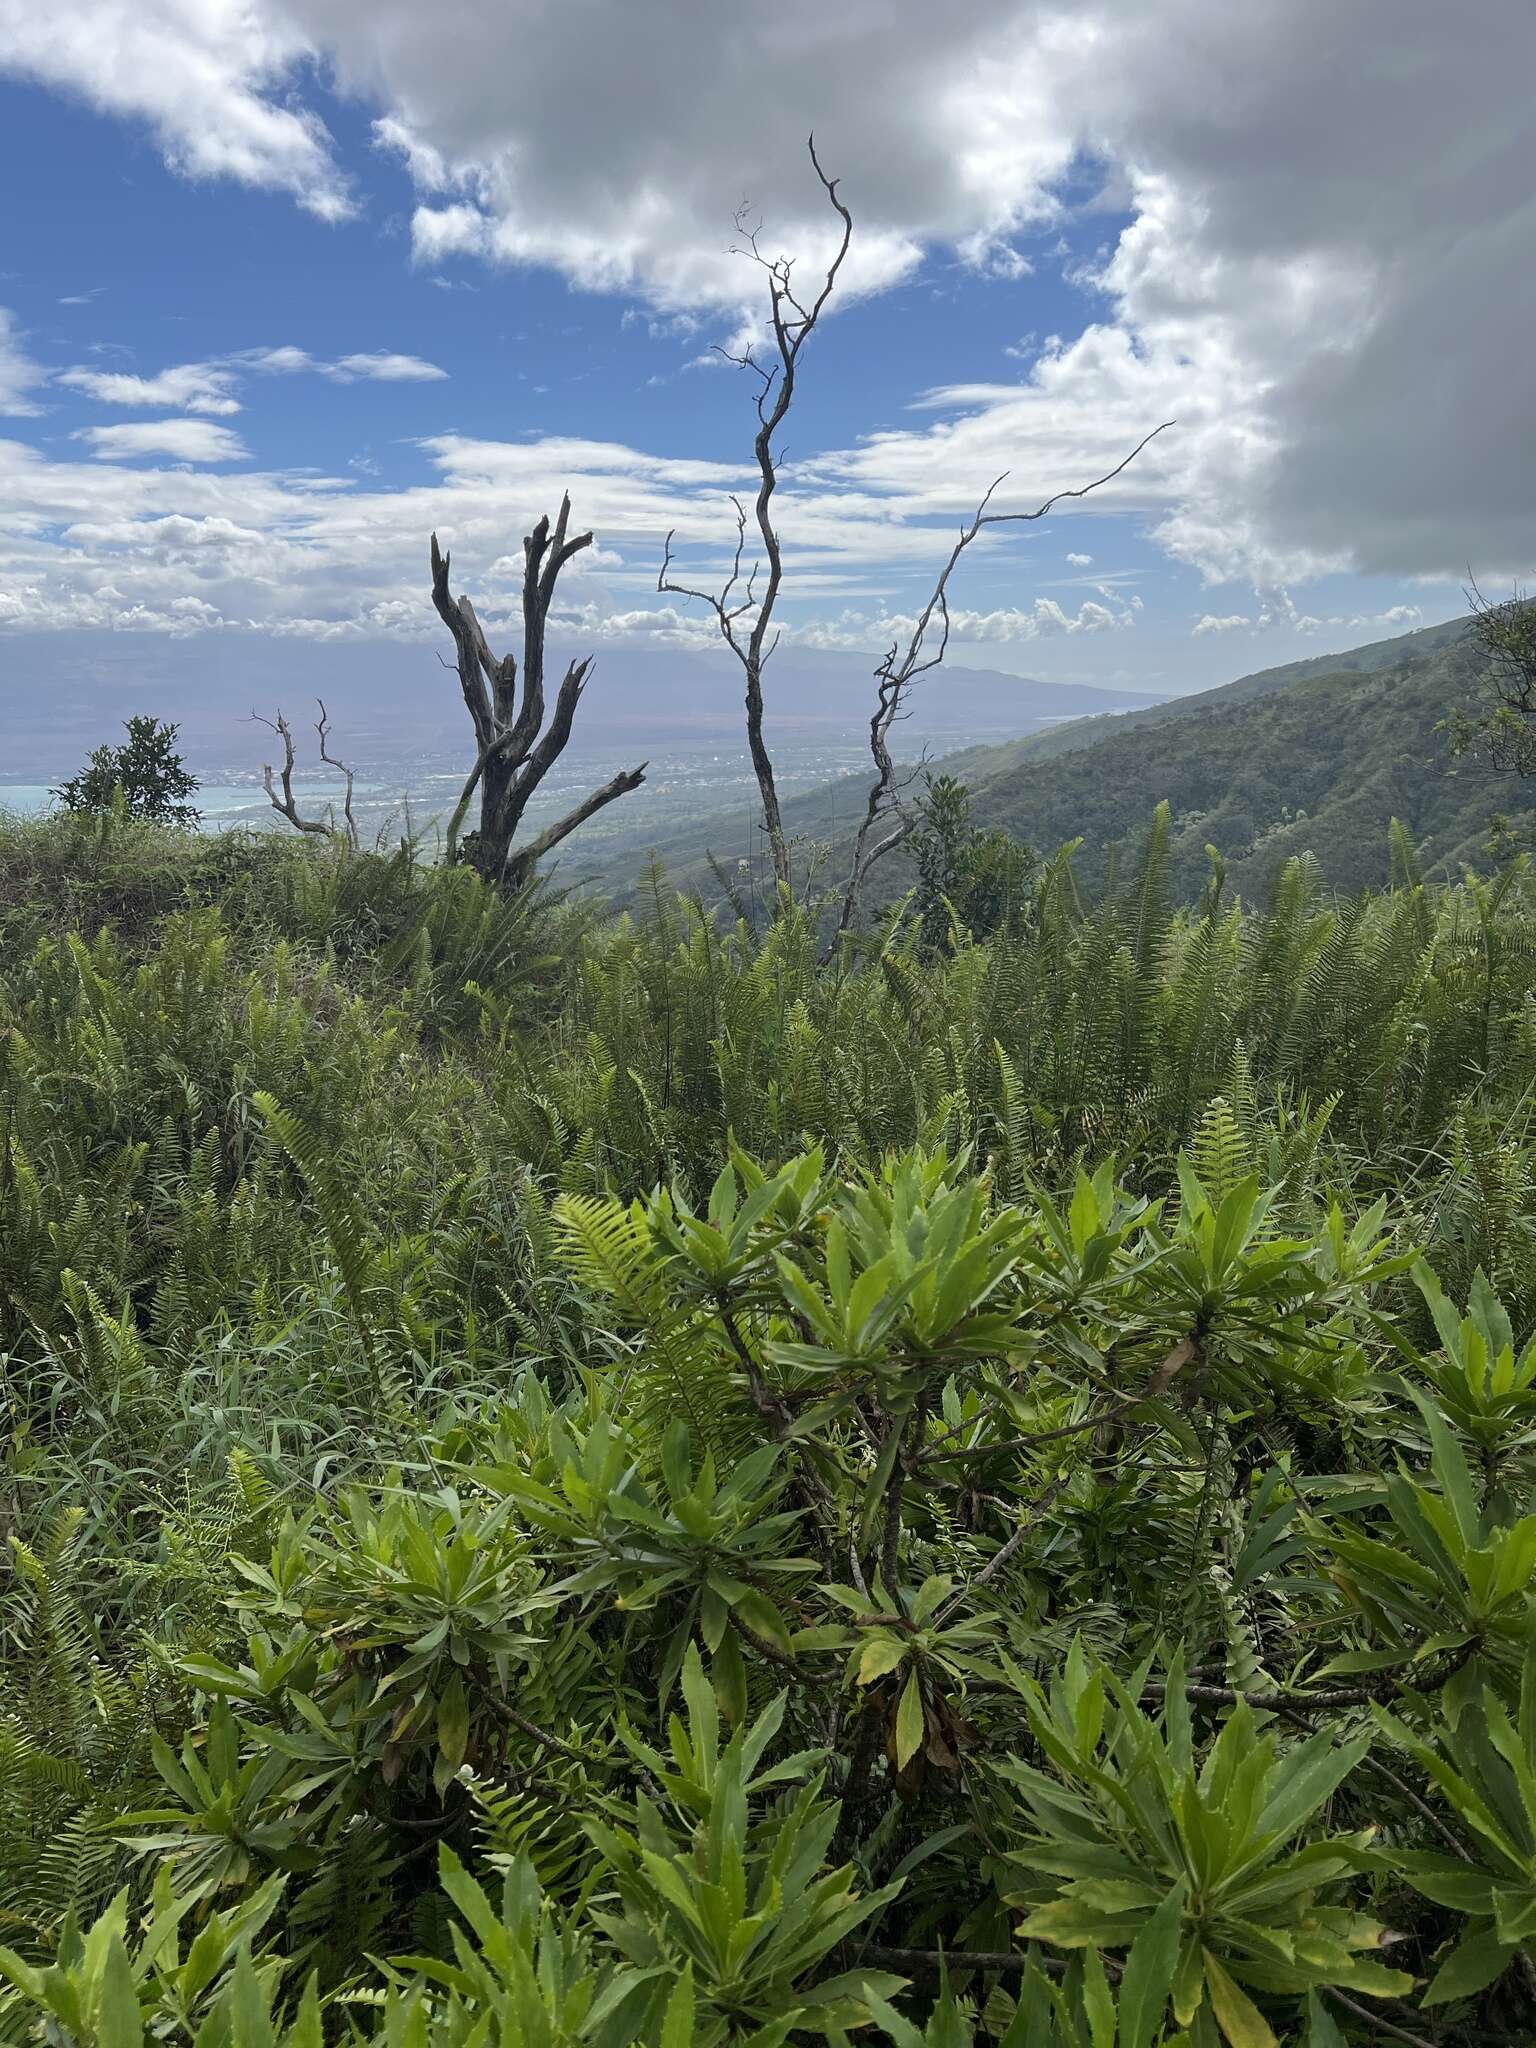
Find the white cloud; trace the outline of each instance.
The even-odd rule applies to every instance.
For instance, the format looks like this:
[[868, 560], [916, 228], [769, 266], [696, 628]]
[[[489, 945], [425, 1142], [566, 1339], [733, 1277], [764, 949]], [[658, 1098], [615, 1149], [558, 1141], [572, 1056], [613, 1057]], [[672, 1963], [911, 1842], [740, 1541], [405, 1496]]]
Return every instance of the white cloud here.
[[1307, 614], [1297, 616], [1294, 621], [1295, 630], [1300, 633], [1372, 630], [1405, 633], [1415, 630], [1424, 623], [1423, 608], [1417, 605], [1399, 604], [1374, 613], [1334, 613], [1322, 616]]
[[1252, 614], [1201, 615], [1191, 630], [1194, 638], [1238, 632], [1263, 633], [1278, 629], [1288, 629], [1299, 634], [1354, 632], [1405, 633], [1416, 629], [1425, 622], [1422, 606], [1400, 603], [1376, 612], [1334, 612], [1324, 615], [1301, 612], [1290, 593], [1284, 589], [1259, 593], [1258, 610]]
[[228, 369], [207, 362], [173, 366], [151, 377], [79, 367], [61, 372], [54, 381], [106, 404], [136, 407], [163, 407], [204, 414], [227, 416], [240, 412], [240, 403], [233, 395], [233, 379]]
[[234, 359], [243, 366], [265, 374], [297, 374], [311, 372], [318, 367], [315, 359], [306, 351], [294, 345], [245, 350]]
[[[608, 12], [600, 39], [582, 14], [534, 40], [516, 15], [457, 0], [452, 8], [478, 58], [407, 1], [295, 0], [315, 40], [388, 105], [382, 139], [402, 152], [422, 194], [413, 229], [418, 256], [552, 263], [582, 285], [632, 290], [660, 308], [736, 307], [749, 286], [722, 251], [722, 193], [762, 207], [772, 247], [799, 249], [806, 271], [825, 253], [826, 226], [796, 138], [814, 125], [857, 211], [860, 290], [906, 278], [933, 246], [994, 267], [1029, 228], [1057, 217], [1060, 174], [1089, 150], [1133, 220], [1101, 258], [1074, 271], [1100, 288], [1103, 319], [1078, 341], [1046, 343], [1021, 387], [947, 394], [943, 409], [972, 417], [931, 435], [935, 488], [952, 453], [951, 510], [974, 474], [1010, 467], [1034, 490], [1091, 473], [1100, 455], [1176, 411], [1179, 437], [1119, 499], [1155, 514], [1162, 544], [1212, 577], [1271, 581], [1345, 568], [1414, 575], [1527, 565], [1536, 548], [1536, 499], [1523, 428], [1536, 414], [1536, 265], [1536, 136], [1527, 117], [1536, 28], [1529, 0], [1485, 0], [1474, 91], [1445, 88], [1466, 74], [1463, 24], [1437, 0], [1296, 0], [1234, 8], [1214, 0], [1091, 0], [1070, 12], [1024, 0], [856, 0], [841, 9], [801, 0], [722, 37], [704, 0]], [[891, 437], [868, 454], [865, 476], [895, 487], [929, 452]]]
[[[436, 637], [425, 563], [427, 534], [439, 532], [486, 622], [511, 623], [520, 598], [522, 533], [570, 487], [577, 518], [599, 537], [565, 587], [581, 631], [661, 634], [692, 646], [716, 630], [707, 609], [677, 604], [674, 618], [641, 615], [653, 592], [664, 535], [673, 530], [682, 574], [709, 587], [723, 576], [732, 524], [727, 494], [751, 480], [746, 468], [563, 437], [514, 444], [440, 435], [420, 445], [435, 474], [431, 482], [387, 490], [358, 468], [338, 476], [208, 468], [242, 452], [229, 428], [192, 418], [85, 429], [85, 443], [99, 460], [59, 461], [15, 441], [0, 443], [0, 587], [14, 596], [3, 617], [51, 627], [170, 619], [175, 598], [196, 595], [232, 628], [297, 632], [299, 620], [330, 636], [404, 631]], [[953, 538], [949, 522], [934, 523], [921, 504], [787, 475], [778, 518], [794, 581], [785, 619], [792, 637], [810, 634], [828, 605], [874, 597], [859, 644], [870, 645], [927, 589]], [[1093, 629], [1103, 622], [1097, 602], [1065, 614], [1052, 601], [959, 609], [985, 582], [968, 564], [956, 581], [957, 631], [991, 639]], [[205, 467], [124, 466], [119, 458], [158, 454]], [[991, 549], [995, 564], [1016, 559]]]
[[449, 374], [439, 366], [415, 355], [386, 351], [353, 353], [334, 360], [319, 359], [293, 344], [245, 351], [229, 360], [246, 368], [264, 374], [314, 374], [342, 383], [357, 381], [414, 382], [443, 380]]
[[[1066, 612], [1056, 601], [1041, 597], [1030, 608], [1006, 607], [984, 612], [956, 608], [951, 610], [951, 645], [1020, 642], [1058, 635], [1072, 635], [1130, 628], [1136, 622], [1129, 606], [1112, 608], [1092, 600], [1085, 601], [1074, 614]], [[874, 648], [909, 639], [916, 625], [916, 614], [870, 614], [849, 610], [830, 622], [793, 631], [790, 636], [801, 644], [824, 648]]]
[[100, 460], [117, 461], [148, 455], [168, 455], [174, 460], [197, 464], [222, 463], [244, 460], [249, 452], [235, 431], [197, 418], [172, 419], [153, 422], [124, 423], [80, 429], [75, 438], [85, 441]]
[[1067, 553], [1065, 558], [1069, 565], [1080, 568], [1085, 568], [1092, 564], [1094, 558], [1090, 554], [1075, 552]]
[[446, 378], [448, 373], [435, 364], [413, 355], [382, 351], [348, 355], [323, 368], [323, 373], [340, 381], [359, 379], [390, 382], [409, 381], [436, 381]]
[[29, 0], [0, 0], [0, 70], [81, 95], [100, 111], [145, 122], [154, 132], [169, 167], [190, 178], [231, 178], [252, 186], [285, 191], [322, 219], [344, 219], [354, 205], [322, 121], [293, 95], [301, 69], [313, 52], [311, 41], [262, 0], [77, 0], [63, 8], [39, 8]]
[[1073, 274], [1097, 285], [1101, 318], [1081, 338], [1028, 355], [1025, 383], [945, 393], [936, 425], [870, 446], [859, 474], [876, 490], [926, 471], [947, 512], [999, 467], [1040, 489], [1092, 472], [1101, 454], [1176, 409], [1179, 439], [1118, 496], [1153, 517], [1162, 544], [1212, 577], [1269, 583], [1342, 567], [1410, 575], [1529, 569], [1536, 531], [1528, 426], [1536, 411], [1535, 136], [1527, 110], [1536, 34], [1530, 0], [1483, 0], [1471, 68], [1461, 16], [1438, 0], [1264, 0], [1237, 8], [1221, 0], [1088, 0], [1070, 12], [1041, 0], [792, 0], [723, 34], [711, 0], [657, 0], [654, 6], [557, 10], [531, 36], [523, 9], [451, 0], [77, 0], [63, 11], [0, 0], [0, 67], [85, 95], [95, 106], [147, 123], [176, 169], [285, 190], [332, 218], [352, 202], [310, 95], [317, 75], [364, 99], [416, 187], [415, 255], [551, 265], [582, 287], [628, 292], [660, 312], [736, 320], [759, 280], [725, 245], [737, 195], [763, 211], [766, 246], [799, 251], [804, 275], [825, 257], [831, 229], [799, 138], [814, 127], [858, 215], [849, 297], [912, 277], [929, 251], [996, 273], [1048, 260], [1027, 236], [1063, 219], [1063, 173], [1090, 154], [1132, 221], [1112, 247]]
[[[162, 407], [180, 412], [228, 417], [243, 410], [236, 393], [241, 374], [314, 374], [342, 384], [364, 381], [411, 383], [443, 381], [448, 373], [439, 366], [414, 355], [383, 351], [353, 353], [334, 360], [318, 359], [299, 347], [289, 345], [247, 351], [214, 361], [175, 365], [150, 376], [78, 366], [58, 373], [52, 381], [106, 405], [149, 409]], [[4, 395], [4, 326], [0, 323], [0, 400]], [[146, 444], [159, 451], [165, 443]], [[43, 375], [33, 366], [34, 381]]]
[[44, 379], [46, 373], [28, 354], [13, 316], [7, 309], [0, 307], [0, 414], [16, 416], [37, 414], [39, 407], [29, 395]]

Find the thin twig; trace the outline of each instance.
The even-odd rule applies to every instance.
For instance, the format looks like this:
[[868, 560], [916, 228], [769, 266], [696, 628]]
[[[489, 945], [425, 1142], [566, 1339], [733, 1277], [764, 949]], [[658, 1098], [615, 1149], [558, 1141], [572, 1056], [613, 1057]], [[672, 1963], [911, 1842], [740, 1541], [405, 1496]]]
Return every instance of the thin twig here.
[[1029, 1448], [1105, 1426], [1162, 1395], [1183, 1367], [1200, 1359], [1198, 1340], [1189, 1335], [1176, 1343], [1141, 1389], [1076, 1422], [1046, 1431], [951, 1450], [943, 1449], [944, 1439], [918, 1455], [917, 1463], [981, 1456]]
[[1403, 2042], [1410, 2044], [1410, 2048], [1436, 2048], [1436, 2044], [1424, 2037], [1395, 2024], [1378, 2012], [1358, 2002], [1333, 1985], [1324, 1985], [1319, 1987], [1323, 1994], [1380, 2030]]
[[1001, 1571], [1016, 1553], [1031, 1532], [1034, 1522], [1051, 1507], [1068, 1482], [1068, 1475], [1061, 1475], [1022, 1513], [1018, 1528], [974, 1578], [956, 1590], [938, 1611], [930, 1626], [936, 1631], [941, 1630], [956, 1610]]
[[490, 1703], [493, 1712], [541, 1744], [588, 1768], [594, 1767], [596, 1760], [573, 1747], [547, 1731], [512, 1707], [504, 1700], [491, 1696]]
[[[1006, 1975], [1024, 1975], [1033, 1964], [1050, 1976], [1063, 1975], [1070, 1965], [1054, 1957], [1033, 1956], [1023, 1951], [985, 1951], [958, 1949], [925, 1949], [871, 1944], [861, 1949], [861, 1958], [889, 1968], [938, 1975], [945, 1971], [956, 1972], [971, 1970], [983, 1973]], [[1119, 1977], [1119, 1966], [1101, 1954], [1108, 1975]]]

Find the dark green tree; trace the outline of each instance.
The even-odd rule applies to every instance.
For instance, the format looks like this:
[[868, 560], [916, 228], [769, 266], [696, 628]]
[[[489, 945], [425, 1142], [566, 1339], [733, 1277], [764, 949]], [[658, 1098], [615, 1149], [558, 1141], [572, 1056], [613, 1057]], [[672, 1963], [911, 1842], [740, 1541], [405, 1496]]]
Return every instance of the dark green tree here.
[[134, 819], [195, 828], [201, 814], [184, 800], [197, 790], [197, 780], [187, 769], [176, 746], [179, 727], [145, 715], [126, 720], [127, 744], [96, 748], [81, 771], [51, 792], [70, 812], [96, 814], [111, 811], [118, 789], [128, 816]]
[[1536, 599], [1518, 589], [1507, 599], [1489, 601], [1474, 585], [1467, 594], [1473, 611], [1471, 638], [1489, 663], [1484, 696], [1476, 706], [1457, 708], [1447, 721], [1456, 753], [1482, 753], [1497, 769], [1514, 771], [1523, 777], [1536, 773]]
[[955, 930], [961, 926], [979, 938], [1017, 927], [1028, 899], [1028, 880], [1035, 864], [1033, 852], [997, 828], [982, 830], [972, 821], [970, 793], [954, 776], [929, 774], [918, 806], [913, 851], [918, 876], [915, 901], [921, 944], [937, 951], [951, 951]]

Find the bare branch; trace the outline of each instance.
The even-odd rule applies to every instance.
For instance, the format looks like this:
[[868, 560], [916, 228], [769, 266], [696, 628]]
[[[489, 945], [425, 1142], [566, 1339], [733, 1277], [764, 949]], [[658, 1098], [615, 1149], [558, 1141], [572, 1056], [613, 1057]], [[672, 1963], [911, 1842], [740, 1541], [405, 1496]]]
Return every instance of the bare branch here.
[[350, 848], [357, 849], [358, 831], [352, 807], [354, 783], [353, 770], [328, 751], [329, 719], [323, 700], [317, 699], [320, 715], [316, 725], [321, 760], [341, 770], [345, 777], [344, 834], [337, 835], [333, 810], [329, 818], [307, 818], [299, 810], [293, 786], [295, 750], [291, 727], [280, 709], [272, 720], [252, 711], [252, 721], [265, 725], [282, 740], [284, 758], [280, 773], [281, 796], [274, 780], [274, 768], [269, 764], [263, 764], [263, 785], [273, 808], [299, 831], [310, 835], [343, 836]]
[[648, 763], [643, 762], [635, 769], [620, 771], [605, 784], [593, 791], [564, 818], [547, 828], [518, 852], [508, 864], [506, 878], [508, 889], [514, 889], [527, 880], [538, 860], [601, 809], [643, 784]]
[[343, 809], [348, 843], [354, 850], [358, 845], [358, 831], [353, 811], [354, 772], [348, 765], [328, 752], [327, 743], [329, 728], [328, 714], [322, 699], [317, 698], [320, 714], [316, 729], [319, 741], [320, 760], [337, 769], [345, 776], [345, 792]]
[[[770, 322], [777, 362], [771, 367], [758, 362], [750, 347], [738, 356], [723, 348], [718, 352], [759, 379], [756, 408], [759, 424], [753, 447], [760, 480], [752, 511], [768, 569], [760, 598], [755, 595], [755, 570], [748, 577], [746, 601], [733, 605], [730, 599], [741, 577], [747, 515], [737, 500], [738, 540], [731, 575], [720, 593], [707, 593], [669, 580], [672, 538], [669, 534], [657, 590], [703, 601], [713, 610], [723, 641], [744, 668], [747, 736], [777, 885], [791, 885], [791, 853], [783, 824], [772, 759], [764, 735], [763, 671], [779, 641], [773, 616], [783, 578], [782, 550], [770, 513], [778, 478], [773, 439], [793, 403], [798, 359], [832, 294], [852, 238], [852, 216], [838, 193], [838, 181], [824, 172], [812, 137], [808, 144], [812, 165], [828, 201], [841, 222], [840, 241], [809, 307], [795, 294], [792, 258], [767, 259], [761, 252], [758, 228], [745, 226], [745, 208], [736, 215], [741, 251], [764, 270], [768, 281]], [[744, 639], [735, 624], [751, 615]]]
[[[738, 249], [767, 274], [769, 322], [777, 361], [771, 368], [758, 362], [750, 345], [739, 354], [721, 346], [719, 354], [757, 376], [755, 456], [759, 480], [753, 511], [767, 573], [759, 597], [755, 567], [747, 574], [745, 598], [734, 602], [741, 577], [747, 515], [735, 499], [738, 532], [730, 574], [719, 591], [707, 592], [673, 578], [673, 533], [668, 534], [656, 589], [710, 606], [723, 641], [744, 669], [747, 733], [777, 885], [786, 889], [791, 883], [791, 856], [764, 731], [763, 671], [779, 641], [774, 615], [784, 576], [782, 549], [771, 516], [783, 452], [773, 442], [794, 401], [799, 357], [834, 291], [852, 239], [852, 215], [820, 160], [813, 135], [808, 144], [812, 167], [842, 227], [838, 245], [809, 304], [795, 287], [793, 258], [764, 256], [758, 224], [748, 225], [745, 207], [737, 213]], [[912, 823], [900, 804], [905, 783], [897, 773], [888, 742], [894, 723], [909, 715], [908, 694], [915, 681], [943, 662], [950, 635], [948, 583], [964, 552], [988, 526], [1042, 519], [1058, 502], [1086, 496], [1118, 477], [1171, 421], [1145, 436], [1118, 465], [1088, 484], [1055, 492], [1033, 511], [994, 513], [988, 509], [1007, 472], [986, 491], [969, 523], [962, 528], [903, 649], [895, 642], [876, 671], [876, 703], [868, 728], [875, 774], [860, 821], [837, 928], [825, 958], [852, 927], [868, 872], [906, 838]], [[937, 648], [928, 645], [936, 620], [939, 628]]]
[[481, 671], [480, 650], [483, 640], [476, 623], [466, 619], [450, 592], [449, 579], [452, 555], [439, 549], [437, 535], [431, 535], [431, 563], [434, 606], [453, 635], [458, 655], [457, 668], [464, 699], [472, 720], [479, 746], [484, 748], [493, 735], [491, 708]]
[[[987, 489], [969, 523], [961, 529], [903, 651], [894, 643], [876, 670], [877, 703], [870, 721], [870, 748], [876, 771], [856, 835], [849, 876], [836, 929], [822, 957], [825, 963], [853, 925], [869, 870], [907, 836], [912, 820], [904, 817], [898, 829], [870, 844], [870, 836], [880, 818], [893, 810], [900, 811], [900, 788], [889, 746], [891, 726], [909, 714], [907, 696], [915, 681], [943, 663], [952, 629], [947, 597], [949, 581], [966, 550], [988, 526], [1038, 520], [1064, 499], [1085, 497], [1122, 474], [1150, 442], [1174, 423], [1167, 421], [1147, 434], [1117, 466], [1089, 484], [1056, 492], [1032, 512], [990, 513], [987, 508], [1008, 473], [1004, 472]], [[939, 628], [938, 648], [928, 653], [926, 643], [937, 616]]]

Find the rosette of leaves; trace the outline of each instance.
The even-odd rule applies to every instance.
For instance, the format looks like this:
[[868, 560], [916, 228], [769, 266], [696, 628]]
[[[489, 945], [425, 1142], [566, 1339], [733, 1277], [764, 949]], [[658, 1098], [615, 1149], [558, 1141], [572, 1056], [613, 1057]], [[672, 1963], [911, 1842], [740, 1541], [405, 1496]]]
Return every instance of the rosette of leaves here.
[[618, 1910], [594, 1910], [592, 1916], [634, 1972], [626, 2007], [637, 2039], [679, 1977], [688, 1972], [696, 2002], [690, 2048], [729, 2042], [767, 2047], [794, 2032], [840, 2040], [849, 2028], [868, 2024], [871, 1996], [888, 1998], [905, 1987], [902, 1977], [859, 1967], [822, 1972], [835, 1950], [897, 1895], [899, 1884], [860, 1895], [851, 1865], [828, 1864], [840, 1809], [822, 1791], [824, 1770], [813, 1751], [769, 1759], [785, 1716], [782, 1694], [722, 1744], [719, 1708], [696, 1646], [690, 1646], [681, 1673], [688, 1718], [670, 1717], [668, 1754], [629, 1732], [628, 1747], [656, 1784], [659, 1798], [640, 1791], [627, 1811], [610, 1803], [610, 1815], [588, 1824], [617, 1896]]
[[1147, 2041], [1170, 2013], [1196, 2044], [1224, 2038], [1231, 2048], [1274, 2048], [1276, 2036], [1256, 1999], [1270, 1994], [1297, 1997], [1331, 1985], [1374, 1996], [1410, 1990], [1413, 1979], [1375, 1959], [1388, 1930], [1327, 1894], [1373, 1862], [1369, 1831], [1297, 1841], [1367, 1752], [1368, 1735], [1341, 1742], [1325, 1732], [1285, 1747], [1239, 1701], [1203, 1760], [1197, 1759], [1181, 1656], [1169, 1666], [1163, 1715], [1155, 1722], [1137, 1704], [1151, 1660], [1124, 1685], [1075, 1646], [1047, 1692], [1020, 1673], [1029, 1725], [1049, 1769], [1011, 1759], [991, 1767], [1018, 1792], [1031, 1825], [1012, 1859], [1024, 1879], [1010, 1902], [1028, 1909], [1019, 1936], [1066, 1950], [1124, 1951], [1120, 2002], [1135, 1998]]
[[[1480, 1496], [1462, 1448], [1432, 1400], [1411, 1385], [1409, 1391], [1423, 1419], [1431, 1449], [1429, 1485], [1418, 1483], [1403, 1461], [1384, 1481], [1386, 1524], [1352, 1529], [1337, 1516], [1325, 1524], [1308, 1517], [1308, 1536], [1319, 1553], [1331, 1553], [1330, 1577], [1370, 1626], [1381, 1648], [1334, 1659], [1331, 1670], [1365, 1670], [1392, 1664], [1417, 1666], [1447, 1683], [1452, 1700], [1476, 1697], [1489, 1671], [1514, 1668], [1536, 1624], [1530, 1581], [1536, 1569], [1536, 1514], [1520, 1515], [1501, 1488]], [[1437, 1656], [1449, 1660], [1450, 1669], [1427, 1661]]]
[[[0, 1947], [0, 1977], [8, 1987], [0, 1997], [0, 2024], [8, 2040], [19, 2017], [30, 2019], [38, 2039], [72, 2043], [74, 2048], [135, 2048], [144, 2037], [215, 2042], [231, 2038], [231, 2007], [238, 2001], [243, 2014], [267, 2019], [285, 1964], [260, 1939], [281, 1902], [284, 1879], [275, 1876], [228, 1910], [196, 1916], [197, 1895], [175, 1889], [171, 1865], [162, 1865], [146, 1910], [134, 1919], [127, 1890], [118, 1893], [90, 1927], [82, 1929], [71, 1915], [61, 1930], [53, 1960], [39, 1967]], [[257, 2048], [260, 2033], [246, 2033], [250, 2048]]]
[[1527, 1457], [1536, 1445], [1536, 1336], [1517, 1348], [1510, 1316], [1480, 1267], [1474, 1275], [1465, 1312], [1460, 1314], [1446, 1296], [1430, 1266], [1420, 1260], [1412, 1275], [1431, 1313], [1440, 1344], [1438, 1352], [1414, 1358], [1449, 1422], [1476, 1452], [1488, 1477], [1493, 1480], [1511, 1459]]
[[514, 1671], [536, 1658], [541, 1640], [531, 1617], [550, 1604], [526, 1538], [514, 1520], [512, 1503], [444, 1488], [434, 1492], [408, 1492], [394, 1475], [379, 1490], [351, 1489], [337, 1508], [303, 1527], [303, 1562], [286, 1600], [337, 1658], [332, 1684], [349, 1690], [354, 1719], [379, 1724], [380, 1764], [386, 1783], [396, 1780], [413, 1754], [430, 1753], [432, 1781], [440, 1791], [458, 1769], [496, 1747]]
[[956, 1601], [953, 1577], [932, 1573], [914, 1592], [904, 1588], [899, 1600], [877, 1584], [868, 1598], [844, 1586], [824, 1586], [822, 1594], [849, 1614], [849, 1627], [825, 1626], [814, 1633], [819, 1647], [848, 1647], [847, 1680], [863, 1694], [867, 1709], [879, 1713], [885, 1733], [885, 1749], [904, 1797], [915, 1794], [928, 1770], [955, 1773], [961, 1753], [976, 1746], [981, 1734], [963, 1704], [967, 1680], [1006, 1686], [1006, 1678], [993, 1655], [1002, 1633], [997, 1617], [964, 1611], [964, 1599]]
[[566, 1457], [557, 1475], [541, 1481], [512, 1465], [488, 1468], [476, 1476], [503, 1496], [542, 1539], [550, 1566], [561, 1574], [542, 1596], [550, 1602], [573, 1601], [627, 1615], [662, 1615], [667, 1629], [659, 1670], [663, 1701], [675, 1683], [688, 1644], [697, 1630], [716, 1659], [726, 1697], [744, 1707], [743, 1645], [788, 1660], [795, 1652], [785, 1613], [786, 1600], [821, 1569], [816, 1561], [787, 1548], [800, 1534], [801, 1516], [780, 1506], [786, 1483], [778, 1444], [762, 1444], [722, 1474], [711, 1452], [695, 1464], [689, 1428], [675, 1419], [661, 1438], [658, 1470], [649, 1482], [638, 1468], [638, 1449], [623, 1427], [603, 1412], [584, 1432], [572, 1427], [565, 1432]]
[[802, 1265], [781, 1253], [776, 1260], [784, 1303], [808, 1334], [803, 1341], [776, 1340], [768, 1346], [770, 1359], [821, 1374], [857, 1375], [872, 1382], [883, 1408], [892, 1415], [908, 1412], [944, 1368], [1007, 1352], [1020, 1338], [1019, 1303], [1006, 1291], [1018, 1265], [1028, 1225], [1017, 1208], [990, 1212], [986, 1182], [966, 1171], [966, 1159], [912, 1149], [833, 1194], [819, 1238]]
[[1420, 1735], [1382, 1708], [1375, 1709], [1381, 1728], [1416, 1759], [1451, 1809], [1471, 1848], [1459, 1856], [1437, 1849], [1399, 1849], [1393, 1864], [1422, 1896], [1466, 1919], [1423, 1997], [1426, 2007], [1476, 1995], [1520, 1959], [1528, 1987], [1536, 1980], [1536, 1648], [1526, 1653], [1514, 1712], [1487, 1686], [1476, 1702], [1466, 1704], [1452, 1725], [1439, 1717]]

